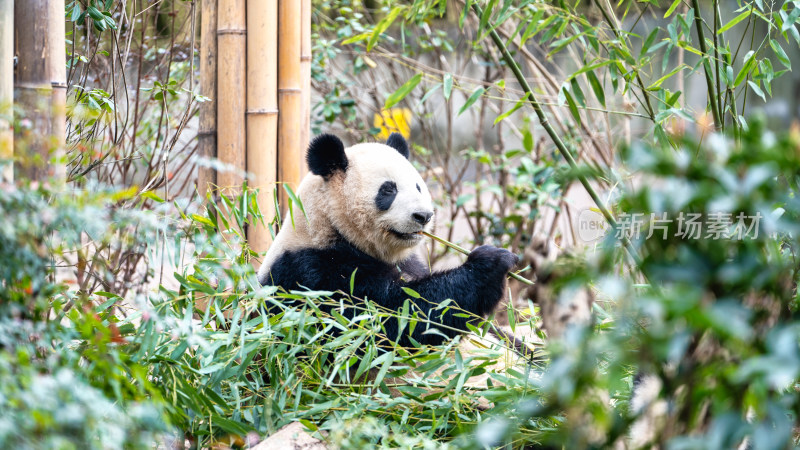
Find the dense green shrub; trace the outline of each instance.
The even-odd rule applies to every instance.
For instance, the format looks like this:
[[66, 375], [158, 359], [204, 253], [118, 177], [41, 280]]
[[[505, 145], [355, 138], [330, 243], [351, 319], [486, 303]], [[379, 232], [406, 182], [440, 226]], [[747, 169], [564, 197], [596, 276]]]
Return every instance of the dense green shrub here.
[[[3, 413], [0, 423], [0, 446], [7, 448], [136, 448], [150, 446], [157, 435], [167, 430], [159, 391], [151, 384], [147, 367], [135, 363], [125, 351], [124, 338], [134, 327], [110, 308], [116, 296], [106, 292], [87, 293], [75, 289], [56, 277], [56, 267], [77, 258], [91, 246], [113, 246], [118, 232], [136, 223], [138, 231], [127, 230], [126, 237], [132, 240], [143, 239], [157, 227], [143, 220], [148, 217], [135, 211], [110, 209], [111, 202], [130, 197], [130, 193], [97, 188], [90, 191], [66, 191], [62, 188], [33, 183], [19, 186], [4, 185], [0, 203], [0, 257], [4, 262], [0, 275], [0, 409]], [[101, 267], [94, 274], [102, 279], [114, 275]]]
[[[594, 264], [575, 276], [584, 279], [588, 276], [613, 307], [611, 317], [605, 317], [596, 333], [575, 329], [552, 348], [552, 361], [542, 375], [538, 396], [520, 401], [509, 399], [509, 404], [528, 409], [531, 417], [560, 413], [565, 422], [547, 435], [545, 442], [569, 447], [606, 446], [629, 435], [631, 425], [640, 416], [628, 408], [630, 375], [637, 370], [658, 378], [663, 386], [657, 397], [667, 403], [652, 443], [673, 448], [732, 448], [748, 435], [753, 448], [786, 448], [797, 444], [794, 427], [800, 410], [797, 381], [800, 374], [800, 327], [797, 321], [797, 307], [798, 191], [800, 160], [800, 135], [776, 135], [764, 128], [763, 121], [753, 120], [739, 142], [716, 134], [699, 143], [686, 138], [677, 148], [637, 146], [624, 151], [626, 166], [637, 173], [639, 187], [626, 189], [618, 202], [621, 231], [632, 232], [623, 219], [641, 213], [641, 233], [631, 238], [641, 258], [641, 284], [635, 274], [618, 272], [621, 261], [629, 257], [611, 232]], [[699, 214], [704, 227], [699, 237], [680, 235], [680, 215]], [[750, 232], [739, 236], [737, 225], [744, 225]], [[719, 217], [733, 217], [724, 224]], [[653, 220], [665, 217], [673, 222]], [[735, 217], [743, 215], [742, 224]]]

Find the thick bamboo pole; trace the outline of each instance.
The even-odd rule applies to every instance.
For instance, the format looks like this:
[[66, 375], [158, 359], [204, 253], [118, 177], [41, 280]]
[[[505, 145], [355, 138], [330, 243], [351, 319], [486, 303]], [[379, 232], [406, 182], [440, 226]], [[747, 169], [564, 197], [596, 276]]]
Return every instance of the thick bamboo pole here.
[[223, 171], [217, 175], [218, 186], [228, 195], [238, 192], [243, 180], [242, 175], [246, 167], [245, 142], [246, 138], [245, 125], [246, 91], [246, 0], [218, 0], [218, 22], [217, 26], [218, 54], [217, 125], [218, 125], [217, 142], [218, 157], [223, 162], [232, 166], [236, 171]]
[[66, 179], [65, 145], [66, 133], [66, 106], [67, 84], [66, 57], [65, 24], [65, 0], [49, 0], [48, 31], [49, 35], [48, 40], [49, 51], [48, 66], [49, 77], [52, 89], [51, 96], [51, 147], [55, 150], [58, 162], [53, 168], [55, 176], [62, 180]]
[[[257, 200], [262, 213], [266, 221], [271, 221], [275, 213], [274, 209], [273, 192], [276, 186], [277, 162], [278, 101], [277, 97], [278, 67], [278, 0], [247, 0], [247, 77], [248, 81], [247, 94], [247, 171], [255, 175], [251, 186], [259, 189]], [[267, 228], [258, 224], [248, 229], [248, 241], [251, 248], [258, 252], [266, 251], [271, 241], [271, 236]]]
[[[312, 55], [311, 32], [312, 4], [312, 0], [302, 0], [301, 15], [301, 67], [302, 111], [303, 126], [302, 126], [300, 139], [302, 148], [306, 148], [310, 142], [311, 92], [311, 67]], [[302, 166], [301, 176], [305, 174], [305, 167]]]
[[[13, 65], [14, 45], [13, 21], [14, 15], [14, 0], [0, 0], [0, 159], [9, 159], [13, 157], [13, 133], [11, 129], [9, 120], [13, 113], [13, 89], [14, 69]], [[13, 164], [0, 162], [0, 182], [13, 182]]]
[[[200, 65], [200, 93], [211, 100], [200, 105], [199, 110], [198, 145], [198, 157], [209, 159], [217, 157], [216, 115], [217, 111], [217, 13], [218, 0], [203, 0], [201, 8]], [[201, 198], [205, 198], [208, 191], [217, 183], [215, 171], [209, 167], [198, 167], [197, 191]]]
[[[278, 106], [279, 112], [278, 129], [278, 181], [287, 183], [295, 191], [302, 175], [303, 146], [301, 130], [303, 125], [302, 114], [302, 98], [300, 61], [301, 51], [301, 2], [297, 0], [279, 0], [279, 14], [278, 87]], [[287, 195], [281, 190], [281, 204], [284, 208], [287, 204]]]
[[26, 0], [15, 2], [14, 23], [16, 53], [18, 57], [14, 87], [14, 96], [25, 120], [25, 124], [15, 128], [15, 146], [24, 145], [24, 154], [16, 153], [15, 177], [19, 176], [36, 180], [43, 179], [48, 175], [49, 149], [47, 136], [50, 136], [50, 108], [51, 86], [49, 76], [48, 56], [49, 52], [47, 27], [48, 23], [49, 9], [47, 0]]

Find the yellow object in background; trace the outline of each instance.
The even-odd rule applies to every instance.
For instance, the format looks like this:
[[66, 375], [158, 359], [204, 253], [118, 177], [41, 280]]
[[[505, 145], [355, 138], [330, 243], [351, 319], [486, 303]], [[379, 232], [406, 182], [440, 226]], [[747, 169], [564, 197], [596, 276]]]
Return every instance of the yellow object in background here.
[[377, 139], [382, 140], [388, 139], [389, 135], [394, 132], [401, 133], [407, 140], [410, 136], [410, 131], [411, 111], [407, 108], [391, 108], [374, 115], [374, 127], [379, 128], [380, 132], [376, 136]]

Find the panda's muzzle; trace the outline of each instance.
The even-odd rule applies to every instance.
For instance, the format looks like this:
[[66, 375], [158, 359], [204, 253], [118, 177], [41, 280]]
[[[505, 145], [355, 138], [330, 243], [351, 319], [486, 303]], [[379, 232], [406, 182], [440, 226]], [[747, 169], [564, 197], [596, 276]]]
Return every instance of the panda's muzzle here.
[[402, 233], [392, 229], [387, 230], [392, 234], [399, 239], [404, 240], [413, 240], [418, 239], [422, 237], [422, 231], [420, 231], [409, 233]]
[[433, 212], [429, 211], [418, 211], [411, 214], [411, 218], [414, 223], [420, 226], [420, 230], [412, 232], [401, 232], [391, 228], [388, 229], [393, 235], [399, 239], [409, 241], [418, 239], [422, 237], [422, 231], [424, 226], [428, 224], [433, 216]]

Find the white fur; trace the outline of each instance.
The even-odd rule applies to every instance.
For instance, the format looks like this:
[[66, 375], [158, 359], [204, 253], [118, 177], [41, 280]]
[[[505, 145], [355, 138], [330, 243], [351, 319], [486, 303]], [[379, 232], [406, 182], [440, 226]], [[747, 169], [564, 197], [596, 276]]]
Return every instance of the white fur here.
[[653, 375], [645, 375], [634, 388], [629, 403], [629, 409], [637, 418], [631, 426], [629, 433], [628, 448], [635, 449], [644, 448], [653, 444], [656, 437], [663, 427], [666, 420], [666, 416], [668, 411], [667, 402], [659, 397], [662, 387], [661, 379]]
[[[293, 205], [294, 227], [288, 213], [284, 214], [281, 229], [268, 251], [258, 273], [258, 281], [265, 284], [271, 265], [285, 252], [311, 248], [320, 249], [331, 245], [338, 233], [362, 251], [382, 261], [392, 264], [406, 259], [422, 241], [422, 235], [416, 234], [412, 240], [400, 239], [389, 230], [401, 233], [413, 233], [432, 230], [433, 220], [423, 227], [410, 216], [416, 212], [433, 212], [431, 196], [420, 175], [410, 162], [396, 150], [386, 145], [377, 143], [365, 143], [350, 147], [345, 150], [349, 165], [345, 172], [336, 172], [327, 180], [310, 172], [306, 175], [297, 191], [306, 213], [307, 220], [298, 205]], [[397, 196], [388, 211], [380, 211], [375, 204], [375, 197], [384, 181], [393, 181], [397, 186]]]

